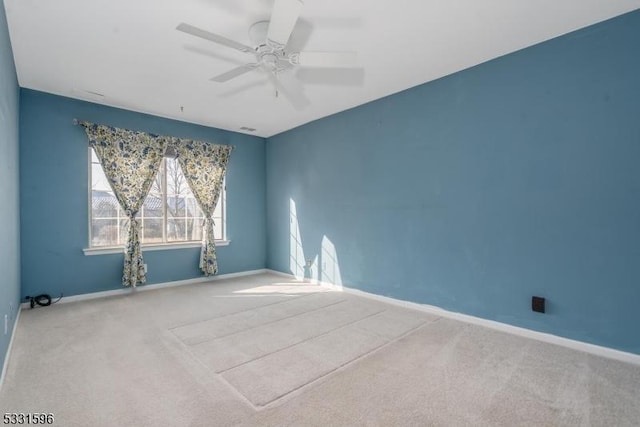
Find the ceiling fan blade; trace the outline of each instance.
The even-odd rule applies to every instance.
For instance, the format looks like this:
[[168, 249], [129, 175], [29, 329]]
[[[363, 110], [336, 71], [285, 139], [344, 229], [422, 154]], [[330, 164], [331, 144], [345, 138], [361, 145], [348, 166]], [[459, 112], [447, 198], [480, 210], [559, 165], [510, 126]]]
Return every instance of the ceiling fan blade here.
[[357, 52], [301, 52], [297, 54], [297, 62], [300, 66], [317, 67], [325, 67], [348, 68], [357, 66]]
[[292, 79], [288, 79], [286, 85], [270, 70], [265, 68], [269, 80], [278, 93], [282, 93], [296, 110], [301, 110], [310, 105], [310, 101], [304, 94], [302, 85]]
[[194, 36], [202, 38], [243, 52], [249, 53], [253, 53], [255, 52], [253, 48], [218, 35], [201, 29], [185, 23], [181, 23], [175, 28], [178, 30]]
[[286, 45], [301, 12], [303, 4], [301, 0], [275, 0], [270, 20], [267, 36], [268, 40], [282, 46]]
[[254, 63], [248, 64], [237, 67], [231, 70], [214, 77], [210, 79], [211, 81], [220, 82], [220, 83], [225, 82], [241, 75], [253, 70], [259, 66], [259, 64]]

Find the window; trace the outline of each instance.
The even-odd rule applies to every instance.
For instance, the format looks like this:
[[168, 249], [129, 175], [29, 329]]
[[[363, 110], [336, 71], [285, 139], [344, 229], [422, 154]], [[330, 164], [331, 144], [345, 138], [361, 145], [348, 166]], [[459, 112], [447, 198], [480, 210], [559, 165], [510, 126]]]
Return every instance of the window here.
[[[204, 217], [188, 185], [177, 160], [170, 156], [164, 158], [150, 192], [137, 216], [142, 228], [141, 241], [143, 245], [161, 245], [194, 242], [200, 242], [202, 238], [202, 226]], [[90, 210], [90, 248], [103, 248], [125, 245], [128, 219], [120, 207], [110, 187], [94, 150], [90, 148], [90, 180], [91, 186], [89, 190]], [[214, 213], [215, 227], [214, 231], [216, 240], [225, 240], [225, 210], [226, 188], [223, 182], [223, 189]]]

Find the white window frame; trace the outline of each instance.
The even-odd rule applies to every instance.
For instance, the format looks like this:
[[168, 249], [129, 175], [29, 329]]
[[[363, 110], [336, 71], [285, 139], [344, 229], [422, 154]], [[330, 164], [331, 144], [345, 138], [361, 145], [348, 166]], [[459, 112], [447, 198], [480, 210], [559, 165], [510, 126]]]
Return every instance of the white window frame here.
[[[88, 214], [88, 246], [82, 250], [86, 256], [95, 255], [122, 253], [124, 248], [120, 245], [116, 246], [105, 246], [91, 247], [92, 234], [92, 148], [88, 147]], [[166, 197], [167, 199], [167, 189], [166, 166], [165, 167], [165, 177], [162, 181], [164, 199], [163, 204], [163, 243], [142, 243], [141, 247], [143, 251], [152, 251], [202, 247], [202, 241], [188, 241], [166, 242], [167, 208]], [[219, 202], [222, 203], [221, 210], [222, 231], [223, 239], [215, 239], [215, 246], [225, 246], [229, 245], [230, 241], [226, 239], [227, 234], [226, 223], [226, 182], [223, 182], [223, 186]], [[169, 158], [172, 156], [164, 156]]]

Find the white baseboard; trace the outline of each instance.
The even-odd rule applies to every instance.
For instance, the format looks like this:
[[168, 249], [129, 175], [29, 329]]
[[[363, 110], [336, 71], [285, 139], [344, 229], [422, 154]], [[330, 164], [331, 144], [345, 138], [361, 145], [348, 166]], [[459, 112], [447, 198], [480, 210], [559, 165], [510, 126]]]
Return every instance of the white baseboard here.
[[[129, 287], [125, 288], [75, 295], [62, 298], [59, 302], [60, 304], [93, 299], [101, 298], [118, 295], [124, 295], [169, 287], [181, 286], [221, 280], [260, 274], [267, 272], [269, 270], [263, 269], [254, 270], [211, 276], [205, 276], [182, 280], [142, 285], [133, 288]], [[30, 303], [26, 302], [21, 304], [21, 308], [30, 308]]]
[[[300, 278], [298, 278], [292, 274], [288, 273], [281, 272], [276, 270], [268, 269], [266, 269], [267, 272], [276, 275], [290, 279], [293, 279], [300, 280]], [[303, 281], [308, 282], [312, 282], [315, 284], [320, 284], [319, 281], [315, 280], [306, 279]], [[328, 285], [331, 286], [333, 285]]]
[[16, 318], [14, 322], [8, 347], [7, 348], [5, 356], [1, 374], [0, 375], [0, 391], [2, 388], [8, 366], [9, 361], [13, 344], [18, 323], [20, 318], [20, 314], [21, 310], [17, 309], [16, 311], [17, 313]]
[[[453, 319], [528, 338], [565, 347], [599, 356], [633, 364], [640, 365], [640, 355], [571, 339], [495, 321], [464, 314], [449, 311], [436, 306], [395, 299], [390, 297], [373, 294], [363, 291], [313, 279], [303, 279], [302, 281], [327, 287], [336, 290], [346, 292], [363, 297], [439, 316]], [[267, 272], [291, 279], [300, 280], [291, 274], [281, 272], [267, 268]]]

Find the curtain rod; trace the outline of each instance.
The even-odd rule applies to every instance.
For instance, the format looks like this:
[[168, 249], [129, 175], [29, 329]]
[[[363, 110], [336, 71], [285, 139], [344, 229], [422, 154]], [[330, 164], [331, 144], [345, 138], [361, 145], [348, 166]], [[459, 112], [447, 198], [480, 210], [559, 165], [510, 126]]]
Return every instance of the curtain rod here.
[[[72, 124], [75, 126], [79, 125], [83, 122], [77, 119], [78, 118], [73, 118], [72, 120]], [[236, 146], [235, 145], [227, 144], [217, 144], [220, 145], [225, 145], [230, 146], [234, 151], [236, 148]], [[187, 139], [189, 138], [184, 138]]]

